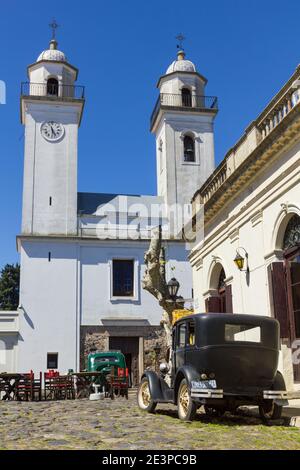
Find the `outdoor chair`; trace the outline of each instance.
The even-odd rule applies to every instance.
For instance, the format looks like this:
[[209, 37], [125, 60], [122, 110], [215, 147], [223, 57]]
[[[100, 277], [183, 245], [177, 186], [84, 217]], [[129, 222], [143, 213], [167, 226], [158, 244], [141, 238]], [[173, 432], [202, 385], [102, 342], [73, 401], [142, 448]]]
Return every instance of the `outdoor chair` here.
[[51, 400], [55, 398], [55, 381], [59, 376], [59, 372], [57, 372], [53, 370], [49, 370], [49, 371], [44, 373], [44, 396], [45, 400], [51, 399]]
[[16, 386], [16, 397], [18, 400], [25, 401], [33, 400], [33, 387], [34, 375], [33, 371], [29, 371], [31, 372], [29, 373], [22, 374], [22, 377], [18, 382]]
[[53, 380], [54, 393], [55, 399], [73, 399], [75, 398], [75, 394], [74, 381], [72, 376], [68, 375], [64, 375], [64, 376], [55, 377]]
[[44, 374], [44, 392], [46, 400], [51, 399], [59, 400], [64, 399], [75, 399], [75, 394], [74, 381], [72, 375], [65, 375], [63, 376], [59, 374], [59, 372], [50, 371]]

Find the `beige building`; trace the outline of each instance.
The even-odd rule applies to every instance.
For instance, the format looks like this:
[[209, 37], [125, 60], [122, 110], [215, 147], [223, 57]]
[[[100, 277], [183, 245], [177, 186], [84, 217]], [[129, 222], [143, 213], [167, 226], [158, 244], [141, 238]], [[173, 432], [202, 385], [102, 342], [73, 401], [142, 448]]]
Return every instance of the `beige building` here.
[[[259, 116], [249, 126], [239, 141], [227, 154], [212, 174], [193, 197], [194, 211], [199, 203], [204, 205], [205, 221], [204, 242], [196, 245], [189, 255], [193, 270], [193, 283], [196, 311], [247, 313], [273, 316], [279, 320], [281, 327], [281, 344], [280, 367], [290, 388], [300, 383], [300, 365], [296, 363], [300, 356], [299, 350], [300, 346], [300, 128], [300, 65], [292, 76]], [[238, 268], [235, 260], [245, 261], [242, 270]]]

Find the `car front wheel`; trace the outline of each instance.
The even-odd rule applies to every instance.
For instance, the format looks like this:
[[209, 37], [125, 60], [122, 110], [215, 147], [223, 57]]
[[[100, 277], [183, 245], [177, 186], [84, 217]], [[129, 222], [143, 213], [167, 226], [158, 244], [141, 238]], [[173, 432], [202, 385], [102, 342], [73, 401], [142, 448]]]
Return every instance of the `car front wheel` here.
[[139, 408], [150, 413], [153, 413], [156, 407], [157, 403], [153, 401], [150, 390], [148, 378], [144, 377], [141, 382], [138, 389], [137, 396], [137, 400]]
[[184, 421], [192, 421], [195, 416], [197, 409], [197, 404], [192, 401], [188, 387], [186, 379], [183, 379], [180, 384], [179, 387], [177, 399], [178, 415], [179, 418]]

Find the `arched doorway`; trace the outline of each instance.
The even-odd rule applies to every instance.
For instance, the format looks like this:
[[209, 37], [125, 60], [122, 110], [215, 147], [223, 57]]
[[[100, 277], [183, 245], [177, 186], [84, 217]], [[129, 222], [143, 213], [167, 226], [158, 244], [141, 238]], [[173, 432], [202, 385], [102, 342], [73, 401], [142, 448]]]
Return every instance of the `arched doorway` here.
[[[292, 343], [296, 340], [300, 340], [300, 217], [296, 214], [291, 217], [288, 223], [284, 235], [283, 246], [285, 262], [286, 276], [287, 298], [288, 312], [290, 328], [290, 338]], [[300, 381], [300, 365], [294, 364], [294, 372], [295, 380]]]
[[[283, 222], [284, 226], [279, 228], [283, 261], [273, 262], [268, 268], [272, 312], [274, 316], [280, 323], [280, 335], [284, 343], [293, 348], [293, 342], [300, 339], [300, 216], [296, 214], [289, 214]], [[293, 364], [295, 381], [300, 382], [300, 364]]]
[[206, 299], [206, 313], [233, 313], [232, 302], [232, 290], [231, 285], [226, 285], [226, 276], [225, 271], [223, 267], [219, 262], [214, 267], [211, 274], [210, 285], [211, 296]]

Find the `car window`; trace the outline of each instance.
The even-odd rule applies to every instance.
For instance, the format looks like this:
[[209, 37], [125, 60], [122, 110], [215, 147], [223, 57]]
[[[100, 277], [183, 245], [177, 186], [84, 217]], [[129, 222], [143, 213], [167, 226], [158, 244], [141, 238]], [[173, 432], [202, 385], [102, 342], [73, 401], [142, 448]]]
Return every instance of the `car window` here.
[[225, 341], [232, 342], [257, 342], [257, 343], [261, 342], [261, 329], [259, 326], [251, 325], [229, 324], [225, 324]]
[[188, 321], [188, 332], [187, 345], [192, 346], [196, 345], [195, 344], [195, 323], [194, 321], [190, 321], [189, 323]]
[[183, 323], [179, 325], [177, 332], [177, 346], [178, 348], [182, 348], [185, 347], [186, 341], [186, 323]]

